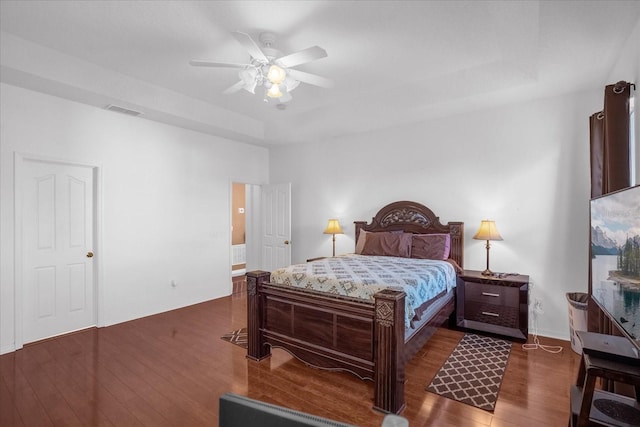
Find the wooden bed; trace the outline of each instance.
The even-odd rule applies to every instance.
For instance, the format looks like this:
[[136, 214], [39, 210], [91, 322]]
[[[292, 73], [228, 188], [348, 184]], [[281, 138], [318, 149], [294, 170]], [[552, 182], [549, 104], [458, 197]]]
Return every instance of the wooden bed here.
[[[282, 348], [306, 364], [321, 369], [346, 371], [374, 382], [374, 409], [399, 414], [405, 407], [404, 393], [405, 365], [441, 325], [451, 318], [455, 307], [455, 296], [451, 293], [439, 303], [437, 311], [413, 329], [405, 331], [404, 310], [405, 292], [389, 289], [376, 293], [372, 302], [269, 283], [271, 273], [263, 271], [247, 272], [248, 358], [257, 361], [269, 357], [271, 348]], [[449, 233], [451, 237], [450, 258], [463, 268], [463, 222], [440, 223], [439, 218], [426, 206], [414, 202], [400, 201], [384, 206], [368, 224], [364, 221], [355, 221], [356, 243], [361, 230], [373, 232], [399, 230], [418, 234]]]

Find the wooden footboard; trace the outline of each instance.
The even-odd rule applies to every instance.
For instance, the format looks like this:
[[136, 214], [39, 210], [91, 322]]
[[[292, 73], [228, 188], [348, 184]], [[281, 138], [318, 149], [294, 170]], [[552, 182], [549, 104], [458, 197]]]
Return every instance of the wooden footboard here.
[[[400, 413], [404, 407], [405, 364], [426, 342], [436, 329], [448, 320], [456, 307], [453, 292], [437, 302], [429, 318], [421, 322], [409, 337], [405, 337], [405, 292], [389, 289], [376, 293], [372, 302], [269, 283], [271, 273], [263, 271], [247, 272], [248, 358], [257, 361], [270, 357], [271, 347], [284, 349], [308, 365], [323, 369], [347, 371], [361, 378], [374, 381], [374, 408], [385, 412]], [[356, 240], [362, 230], [369, 232], [398, 231], [417, 234], [450, 234], [450, 259], [463, 268], [463, 222], [450, 222], [443, 226], [433, 211], [421, 204], [408, 201], [390, 203], [379, 211], [369, 224], [362, 221], [354, 221]]]
[[[405, 363], [429, 337], [437, 325], [426, 323], [405, 347], [404, 323], [405, 293], [397, 290], [385, 290], [376, 294], [374, 303], [306, 291], [268, 283], [270, 272], [256, 271], [247, 273], [248, 359], [259, 361], [270, 356], [271, 347], [284, 349], [306, 364], [317, 368], [350, 372], [361, 378], [374, 381], [374, 408], [385, 412], [400, 413], [405, 405], [404, 397]], [[447, 319], [454, 307], [447, 305], [433, 318], [440, 324]]]

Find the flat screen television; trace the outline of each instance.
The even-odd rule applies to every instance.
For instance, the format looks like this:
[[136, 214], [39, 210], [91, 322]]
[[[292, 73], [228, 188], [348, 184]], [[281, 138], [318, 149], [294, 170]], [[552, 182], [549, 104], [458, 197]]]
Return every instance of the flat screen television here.
[[590, 204], [591, 247], [591, 286], [593, 298], [640, 351], [640, 185], [621, 190], [591, 199]]
[[320, 417], [252, 399], [232, 393], [226, 393], [220, 397], [219, 416], [219, 427], [356, 427], [350, 425]]

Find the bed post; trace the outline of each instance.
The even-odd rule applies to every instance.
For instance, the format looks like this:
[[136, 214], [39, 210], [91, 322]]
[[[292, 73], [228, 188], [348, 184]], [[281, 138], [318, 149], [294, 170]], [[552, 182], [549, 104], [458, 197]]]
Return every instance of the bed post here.
[[262, 284], [268, 282], [270, 278], [270, 273], [265, 271], [252, 271], [247, 273], [247, 336], [248, 340], [247, 345], [247, 358], [258, 361], [271, 356], [270, 347], [266, 346], [263, 341], [261, 330], [263, 326], [262, 303], [263, 305], [262, 297], [258, 291]]
[[404, 319], [405, 305], [405, 293], [398, 290], [386, 289], [375, 294], [374, 349], [374, 371], [374, 409], [397, 414], [403, 410], [405, 405], [404, 396], [405, 366], [404, 347], [404, 335], [405, 323]]

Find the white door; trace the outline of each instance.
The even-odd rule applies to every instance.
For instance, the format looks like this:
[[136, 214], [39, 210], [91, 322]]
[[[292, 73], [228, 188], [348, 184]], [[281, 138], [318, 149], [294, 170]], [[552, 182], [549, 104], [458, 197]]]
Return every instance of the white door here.
[[22, 247], [22, 294], [23, 344], [95, 325], [94, 280], [93, 261], [94, 187], [93, 168], [89, 166], [73, 165], [24, 159], [21, 170], [19, 188], [21, 201]]
[[291, 183], [284, 183], [286, 184], [262, 185], [261, 209], [262, 227], [262, 269], [268, 271], [272, 271], [277, 268], [283, 267], [291, 264]]

